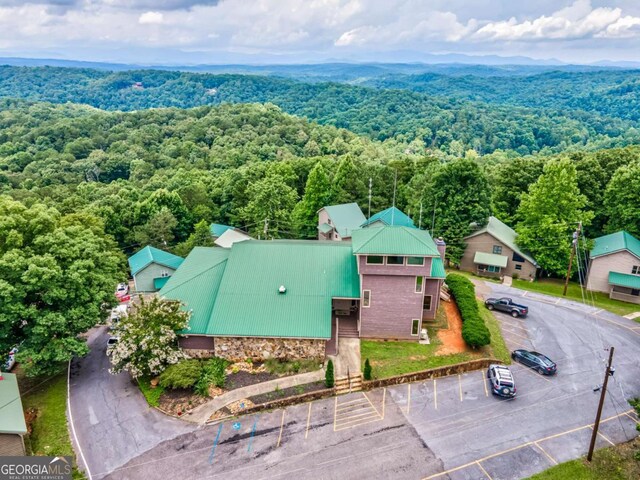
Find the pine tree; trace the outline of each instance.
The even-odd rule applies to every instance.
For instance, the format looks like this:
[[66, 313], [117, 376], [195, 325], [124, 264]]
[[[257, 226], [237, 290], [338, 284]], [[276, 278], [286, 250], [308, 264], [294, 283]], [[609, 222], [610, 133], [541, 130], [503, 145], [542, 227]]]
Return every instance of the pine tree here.
[[301, 237], [306, 238], [314, 238], [317, 234], [317, 229], [318, 210], [327, 205], [330, 195], [330, 184], [327, 176], [321, 163], [318, 162], [311, 171], [307, 180], [304, 195], [301, 202], [296, 205], [293, 214], [295, 226]]
[[364, 369], [363, 373], [364, 379], [368, 381], [372, 379], [372, 368], [370, 364], [368, 357], [365, 361]]
[[329, 359], [327, 365], [325, 376], [325, 384], [327, 388], [333, 388], [334, 386], [334, 368], [333, 363], [331, 359]]

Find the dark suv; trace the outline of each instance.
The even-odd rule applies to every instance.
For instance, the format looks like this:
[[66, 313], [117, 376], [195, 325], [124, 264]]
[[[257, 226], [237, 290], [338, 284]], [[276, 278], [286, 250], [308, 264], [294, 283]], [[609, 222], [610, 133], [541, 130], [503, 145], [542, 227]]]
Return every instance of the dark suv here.
[[533, 351], [529, 351], [521, 349], [513, 351], [511, 356], [513, 360], [523, 364], [535, 370], [540, 374], [545, 375], [554, 375], [557, 371], [557, 365], [551, 360], [543, 354]]
[[509, 368], [502, 365], [494, 364], [489, 366], [488, 373], [488, 377], [490, 380], [492, 393], [507, 398], [514, 398], [516, 395], [516, 388], [513, 376]]

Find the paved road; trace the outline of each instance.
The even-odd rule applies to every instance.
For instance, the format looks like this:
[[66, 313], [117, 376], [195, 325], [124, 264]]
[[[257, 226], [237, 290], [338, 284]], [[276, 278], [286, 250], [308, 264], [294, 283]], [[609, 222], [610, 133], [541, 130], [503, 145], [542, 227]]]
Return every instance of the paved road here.
[[[90, 330], [88, 342], [91, 350], [88, 356], [74, 361], [71, 366], [70, 387], [70, 404], [75, 430], [85, 458], [93, 478], [99, 478], [135, 457], [154, 447], [163, 441], [194, 430], [195, 426], [168, 417], [149, 407], [136, 386], [132, 383], [128, 374], [111, 375], [108, 371], [110, 364], [105, 352], [108, 333], [105, 326]], [[80, 455], [77, 460], [82, 463]]]
[[519, 365], [512, 366], [519, 394], [515, 400], [501, 400], [488, 393], [484, 371], [457, 376], [338, 397], [245, 417], [181, 434], [172, 439], [168, 433], [156, 446], [111, 468], [107, 479], [133, 479], [178, 476], [185, 479], [208, 478], [309, 478], [387, 478], [516, 479], [526, 477], [556, 463], [578, 457], [586, 452], [598, 399], [592, 388], [601, 383], [608, 346], [615, 345], [615, 376], [611, 382], [598, 443], [599, 447], [634, 438], [636, 419], [626, 402], [627, 398], [640, 395], [640, 376], [636, 365], [640, 352], [640, 324], [596, 309], [551, 298], [525, 292], [489, 283], [493, 295], [509, 295], [530, 306], [528, 319], [514, 319], [507, 315], [497, 314], [510, 348], [535, 348], [557, 361], [560, 372], [554, 377], [543, 377]]

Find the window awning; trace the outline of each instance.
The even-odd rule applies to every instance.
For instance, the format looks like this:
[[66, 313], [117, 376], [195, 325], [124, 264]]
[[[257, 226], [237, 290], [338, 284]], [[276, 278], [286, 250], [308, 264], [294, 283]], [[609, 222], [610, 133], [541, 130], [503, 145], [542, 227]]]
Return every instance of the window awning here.
[[611, 271], [609, 272], [608, 283], [611, 285], [621, 286], [633, 289], [640, 289], [640, 275], [635, 275], [622, 273], [618, 272]]
[[476, 252], [474, 258], [474, 263], [477, 264], [486, 265], [504, 268], [507, 264], [508, 258], [505, 256], [495, 254], [491, 254], [482, 252]]
[[332, 231], [333, 229], [334, 228], [330, 225], [326, 223], [323, 223], [318, 226], [318, 230], [324, 234], [326, 234]]
[[170, 277], [171, 276], [167, 276], [165, 277], [157, 277], [153, 279], [154, 287], [155, 289], [159, 290], [166, 284]]

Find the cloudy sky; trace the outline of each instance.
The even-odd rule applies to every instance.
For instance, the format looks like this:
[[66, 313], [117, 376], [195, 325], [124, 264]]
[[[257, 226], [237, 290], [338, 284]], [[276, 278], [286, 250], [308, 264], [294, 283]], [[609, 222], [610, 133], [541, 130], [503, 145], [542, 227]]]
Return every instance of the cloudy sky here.
[[428, 54], [458, 53], [469, 55], [527, 56], [538, 59], [554, 58], [573, 63], [587, 63], [601, 60], [640, 61], [640, 0], [245, 0], [0, 0], [0, 56], [50, 58], [149, 64], [242, 63], [310, 63], [336, 59], [376, 61], [418, 61], [426, 59]]

